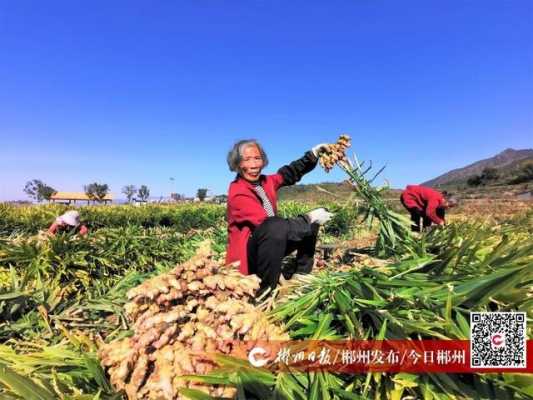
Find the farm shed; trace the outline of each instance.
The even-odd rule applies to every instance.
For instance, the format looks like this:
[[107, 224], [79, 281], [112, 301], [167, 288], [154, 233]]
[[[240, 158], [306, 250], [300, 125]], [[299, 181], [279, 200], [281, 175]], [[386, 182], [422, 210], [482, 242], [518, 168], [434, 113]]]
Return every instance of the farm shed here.
[[[88, 205], [90, 201], [95, 200], [88, 197], [86, 193], [80, 192], [56, 192], [51, 196], [50, 200], [53, 202], [61, 202], [69, 204], [74, 203], [75, 205], [77, 201], [86, 201]], [[107, 194], [102, 201], [106, 204], [113, 201], [113, 197], [111, 194]]]

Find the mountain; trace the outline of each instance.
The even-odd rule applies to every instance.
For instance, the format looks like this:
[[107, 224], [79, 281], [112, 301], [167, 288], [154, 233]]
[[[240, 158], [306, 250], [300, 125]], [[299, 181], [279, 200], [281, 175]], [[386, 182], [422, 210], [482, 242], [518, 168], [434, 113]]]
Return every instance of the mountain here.
[[524, 165], [524, 163], [533, 162], [533, 149], [527, 149], [517, 150], [509, 148], [492, 157], [478, 161], [464, 167], [452, 170], [435, 178], [423, 183], [423, 185], [432, 186], [452, 185], [465, 183], [469, 178], [477, 175], [481, 175], [485, 168], [493, 168], [497, 169], [499, 174], [502, 179], [513, 177]]
[[[500, 196], [504, 193], [515, 195], [528, 190], [527, 186], [532, 187], [528, 182], [533, 182], [533, 149], [516, 150], [512, 149], [507, 149], [493, 157], [478, 161], [462, 168], [455, 169], [424, 183], [428, 186], [443, 186], [448, 190], [470, 196], [474, 195], [484, 197]], [[307, 202], [342, 201], [349, 199], [353, 192], [351, 185], [345, 182], [323, 182], [325, 183], [295, 185], [281, 188], [277, 197], [281, 200], [290, 200]], [[478, 184], [473, 186], [467, 183], [468, 179], [476, 176], [481, 177], [485, 168], [496, 168], [496, 176], [488, 180], [486, 176]], [[398, 199], [402, 190], [390, 189], [383, 193], [384, 199]], [[516, 183], [525, 183], [520, 185]]]
[[[344, 202], [348, 201], [353, 195], [354, 191], [352, 186], [348, 183], [344, 182], [322, 182], [324, 183], [306, 184], [301, 184], [283, 187], [278, 191], [278, 199], [281, 201], [295, 201], [312, 203], [335, 202], [337, 201]], [[401, 191], [393, 189], [383, 191], [382, 193], [383, 197], [387, 199], [391, 198], [395, 199], [399, 199]]]

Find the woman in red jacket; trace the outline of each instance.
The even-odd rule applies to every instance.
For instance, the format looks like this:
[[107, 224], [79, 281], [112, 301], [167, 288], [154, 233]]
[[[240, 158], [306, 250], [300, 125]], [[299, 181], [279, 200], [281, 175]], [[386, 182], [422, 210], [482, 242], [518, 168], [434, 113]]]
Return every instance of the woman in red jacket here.
[[297, 250], [297, 265], [295, 270], [286, 272], [288, 277], [295, 273], [309, 273], [313, 265], [318, 226], [328, 221], [333, 215], [322, 208], [314, 210], [307, 214], [288, 219], [277, 217], [277, 192], [280, 187], [295, 184], [307, 173], [314, 169], [318, 160], [318, 154], [325, 149], [326, 145], [322, 144], [316, 146], [301, 158], [279, 169], [276, 174], [268, 175], [260, 174], [268, 164], [268, 158], [261, 145], [256, 140], [241, 140], [234, 145], [227, 158], [229, 169], [238, 174], [229, 186], [227, 208], [228, 230], [227, 263], [240, 261], [239, 269], [242, 274], [257, 274], [261, 279], [261, 286], [258, 292], [258, 297], [268, 289], [273, 289], [277, 286], [281, 273], [282, 259], [292, 251]]
[[411, 215], [412, 227], [412, 231], [421, 232], [420, 219], [422, 219], [424, 228], [428, 228], [433, 222], [437, 225], [443, 225], [445, 222], [445, 213], [446, 209], [453, 207], [457, 205], [457, 201], [446, 193], [448, 192], [441, 193], [431, 188], [420, 185], [408, 185], [402, 193], [400, 198], [403, 205]]

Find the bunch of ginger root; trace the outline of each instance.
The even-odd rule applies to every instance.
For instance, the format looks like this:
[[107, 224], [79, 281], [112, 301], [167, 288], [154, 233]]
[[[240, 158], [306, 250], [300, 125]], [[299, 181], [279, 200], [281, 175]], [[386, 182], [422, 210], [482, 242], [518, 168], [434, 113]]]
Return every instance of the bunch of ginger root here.
[[116, 390], [124, 390], [129, 399], [185, 399], [179, 392], [180, 387], [200, 390], [212, 396], [232, 398], [236, 393], [236, 388], [220, 385], [208, 385], [182, 377], [186, 375], [203, 375], [213, 370], [217, 366], [212, 357], [216, 353], [243, 357], [242, 347], [232, 345], [238, 341], [277, 340], [288, 340], [288, 335], [279, 327], [269, 322], [265, 314], [250, 303], [259, 287], [259, 280], [255, 275], [243, 276], [235, 269], [216, 261], [207, 241], [200, 248], [194, 257], [167, 273], [155, 277], [130, 290], [127, 295], [129, 301], [125, 306], [125, 312], [131, 324], [133, 336], [101, 345], [99, 352], [102, 364], [109, 374], [111, 383]]

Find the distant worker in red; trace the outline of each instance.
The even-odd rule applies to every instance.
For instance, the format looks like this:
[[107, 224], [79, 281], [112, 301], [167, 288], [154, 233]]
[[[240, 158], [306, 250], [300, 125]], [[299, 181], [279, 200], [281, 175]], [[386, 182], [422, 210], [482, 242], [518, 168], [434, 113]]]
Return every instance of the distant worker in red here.
[[55, 235], [56, 233], [69, 232], [80, 234], [81, 236], [85, 236], [88, 232], [88, 228], [84, 225], [80, 223], [80, 219], [79, 212], [74, 210], [66, 212], [60, 216], [56, 218], [54, 222], [49, 228], [47, 232], [52, 235]]
[[437, 225], [441, 225], [445, 224], [445, 213], [446, 209], [456, 206], [457, 202], [454, 198], [450, 197], [446, 192], [442, 193], [431, 188], [420, 185], [408, 185], [402, 193], [400, 198], [403, 205], [411, 214], [412, 226], [412, 231], [421, 232], [421, 226], [420, 221], [422, 218], [423, 228], [427, 228], [433, 223]]

